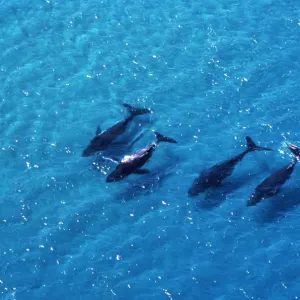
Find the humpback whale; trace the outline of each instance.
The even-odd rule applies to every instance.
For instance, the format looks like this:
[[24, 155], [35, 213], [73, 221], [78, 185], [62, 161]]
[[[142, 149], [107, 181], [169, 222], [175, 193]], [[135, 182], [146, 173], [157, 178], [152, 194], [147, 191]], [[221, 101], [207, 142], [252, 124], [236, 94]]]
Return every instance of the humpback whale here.
[[149, 113], [152, 111], [149, 109], [132, 107], [131, 105], [124, 103], [123, 106], [127, 108], [130, 114], [126, 119], [117, 123], [111, 127], [106, 130], [102, 132], [99, 126], [97, 128], [95, 137], [91, 140], [89, 144], [84, 150], [82, 154], [83, 158], [84, 157], [90, 156], [106, 149], [117, 137], [124, 133], [126, 129], [128, 124], [133, 120], [135, 116]]
[[191, 187], [189, 188], [188, 193], [189, 196], [196, 196], [204, 191], [209, 188], [214, 187], [218, 187], [224, 179], [231, 175], [234, 170], [235, 166], [242, 160], [247, 153], [254, 151], [271, 151], [272, 149], [264, 147], [257, 146], [248, 135], [246, 138], [247, 145], [247, 149], [238, 155], [230, 159], [223, 162], [217, 164], [208, 169], [205, 169], [194, 181]]
[[177, 143], [174, 139], [168, 138], [157, 132], [154, 133], [156, 137], [156, 141], [142, 149], [138, 150], [138, 151], [131, 155], [126, 155], [118, 164], [113, 172], [109, 174], [107, 178], [106, 177], [106, 182], [114, 182], [119, 181], [123, 179], [131, 174], [146, 174], [150, 172], [149, 170], [145, 169], [140, 169], [150, 158], [160, 142]]
[[288, 143], [287, 148], [296, 156], [290, 163], [276, 171], [269, 176], [260, 183], [252, 194], [247, 201], [247, 206], [253, 206], [265, 199], [273, 196], [279, 193], [281, 187], [290, 177], [294, 170], [296, 164], [300, 157], [300, 149], [294, 145]]

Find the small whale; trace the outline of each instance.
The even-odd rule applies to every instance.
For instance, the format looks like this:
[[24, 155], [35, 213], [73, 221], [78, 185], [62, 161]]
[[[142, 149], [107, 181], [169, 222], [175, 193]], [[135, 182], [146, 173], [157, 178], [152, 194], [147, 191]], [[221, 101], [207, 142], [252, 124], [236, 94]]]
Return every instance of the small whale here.
[[230, 159], [215, 165], [210, 168], [203, 171], [194, 181], [191, 187], [189, 188], [188, 193], [189, 196], [196, 196], [204, 191], [209, 188], [214, 187], [218, 187], [224, 179], [231, 175], [234, 170], [235, 166], [242, 160], [247, 153], [254, 151], [271, 151], [272, 149], [264, 147], [257, 146], [248, 135], [246, 138], [247, 145], [247, 149], [240, 154]]
[[134, 118], [136, 116], [144, 114], [151, 113], [150, 109], [132, 107], [131, 105], [124, 103], [123, 106], [127, 108], [130, 114], [126, 119], [117, 123], [111, 127], [106, 130], [102, 132], [99, 126], [97, 128], [95, 137], [91, 140], [89, 144], [83, 152], [82, 155], [84, 157], [90, 156], [104, 150], [119, 136], [124, 133], [128, 125]]
[[109, 174], [107, 178], [106, 177], [106, 182], [114, 182], [119, 181], [123, 179], [131, 174], [146, 174], [150, 172], [149, 170], [140, 168], [149, 160], [153, 153], [156, 148], [160, 142], [177, 143], [174, 139], [168, 138], [157, 132], [154, 133], [156, 137], [156, 141], [144, 148], [138, 151], [131, 155], [126, 155], [118, 164], [113, 172]]
[[300, 157], [300, 149], [292, 144], [288, 144], [287, 146], [292, 153], [296, 156], [289, 164], [276, 171], [269, 176], [259, 184], [256, 188], [254, 192], [247, 201], [247, 206], [253, 206], [265, 199], [273, 196], [279, 193], [281, 187], [290, 177], [293, 172], [295, 166]]

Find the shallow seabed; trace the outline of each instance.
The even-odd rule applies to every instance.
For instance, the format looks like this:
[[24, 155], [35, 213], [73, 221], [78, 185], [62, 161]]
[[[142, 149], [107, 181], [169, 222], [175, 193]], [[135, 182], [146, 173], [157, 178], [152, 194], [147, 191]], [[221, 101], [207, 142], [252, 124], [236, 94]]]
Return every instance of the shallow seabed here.
[[[0, 215], [1, 244], [0, 299], [185, 299], [224, 300], [247, 299], [300, 299], [299, 218], [300, 214], [299, 197], [300, 166], [296, 166], [293, 176], [283, 189], [281, 194], [254, 207], [246, 208], [246, 201], [256, 185], [272, 172], [290, 161], [291, 156], [285, 146], [286, 140], [300, 146], [299, 128], [300, 114], [299, 88], [300, 16], [298, 1], [185, 1], [181, 0], [163, 1], [0, 1], [0, 101], [1, 121], [0, 174], [1, 178]], [[160, 132], [177, 140], [179, 144], [160, 144], [146, 167], [152, 171], [149, 175], [133, 175], [121, 182], [108, 184], [104, 180], [115, 164], [95, 157], [83, 158], [81, 153], [95, 133], [98, 124], [103, 130], [126, 117], [122, 102], [153, 109], [153, 115], [135, 118], [127, 132], [105, 156], [129, 154], [155, 140], [151, 130]], [[249, 153], [222, 187], [195, 198], [187, 197], [187, 190], [201, 170], [243, 151], [247, 134], [256, 142], [276, 150], [271, 153]]]

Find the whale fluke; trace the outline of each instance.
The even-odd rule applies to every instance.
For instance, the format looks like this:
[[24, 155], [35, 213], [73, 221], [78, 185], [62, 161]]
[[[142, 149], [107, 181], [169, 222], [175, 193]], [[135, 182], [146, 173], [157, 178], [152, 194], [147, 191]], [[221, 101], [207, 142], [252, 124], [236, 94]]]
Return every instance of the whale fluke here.
[[267, 147], [263, 147], [256, 145], [254, 141], [248, 136], [246, 136], [247, 148], [248, 151], [272, 151], [272, 149]]
[[157, 132], [154, 132], [155, 136], [157, 140], [157, 143], [161, 142], [176, 143], [178, 142], [173, 139], [165, 136], [164, 136], [161, 134]]

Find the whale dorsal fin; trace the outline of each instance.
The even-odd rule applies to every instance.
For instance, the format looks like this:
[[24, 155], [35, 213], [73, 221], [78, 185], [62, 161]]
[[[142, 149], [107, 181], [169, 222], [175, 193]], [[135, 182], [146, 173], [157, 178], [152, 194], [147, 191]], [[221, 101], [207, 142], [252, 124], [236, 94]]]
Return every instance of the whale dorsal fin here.
[[100, 126], [97, 126], [96, 133], [96, 135], [99, 135], [101, 132], [101, 130]]

